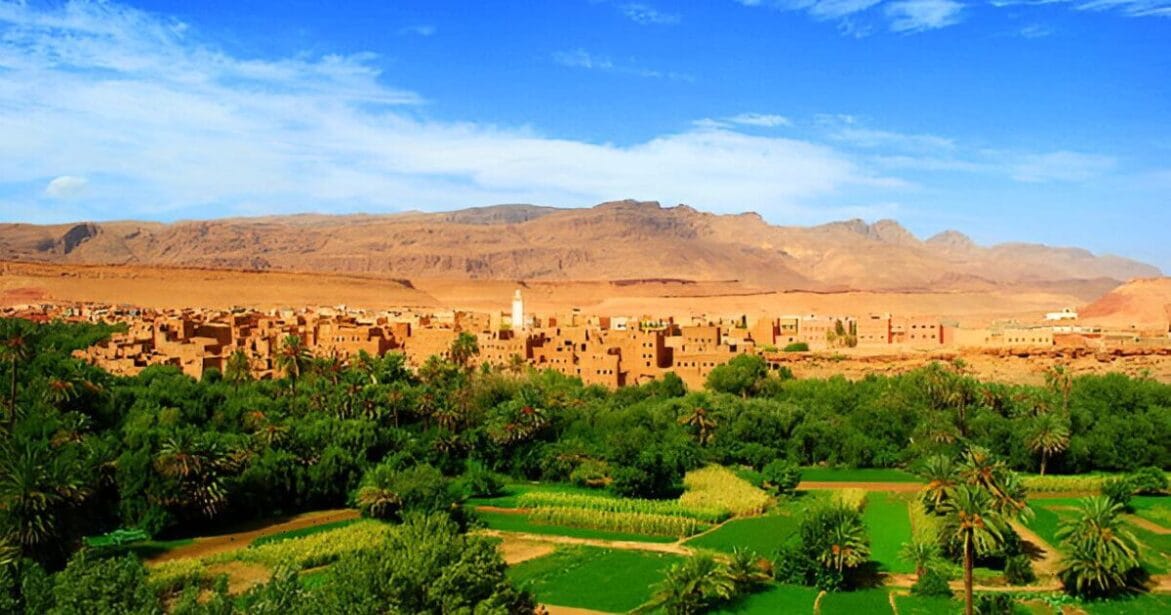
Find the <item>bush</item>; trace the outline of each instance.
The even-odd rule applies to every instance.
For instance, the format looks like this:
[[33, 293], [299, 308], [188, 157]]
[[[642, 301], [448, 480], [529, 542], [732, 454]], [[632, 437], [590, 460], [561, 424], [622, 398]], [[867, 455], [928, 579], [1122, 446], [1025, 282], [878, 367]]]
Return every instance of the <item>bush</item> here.
[[952, 597], [952, 591], [949, 584], [949, 578], [943, 571], [935, 567], [928, 567], [911, 588], [911, 593], [915, 595], [934, 597]]
[[1167, 474], [1159, 468], [1155, 467], [1144, 467], [1133, 473], [1130, 477], [1134, 490], [1140, 494], [1158, 494], [1167, 490], [1169, 485], [1168, 482]]
[[160, 601], [146, 584], [146, 571], [143, 565], [136, 557], [128, 555], [116, 558], [96, 558], [84, 550], [74, 556], [63, 571], [55, 576], [54, 584], [55, 607], [49, 612], [54, 615], [67, 615], [77, 613], [114, 614], [128, 613], [133, 614], [162, 612]]
[[1006, 559], [1004, 571], [1006, 579], [1010, 585], [1026, 585], [1033, 582], [1037, 579], [1031, 558], [1027, 555], [1023, 554], [1011, 555]]
[[610, 467], [606, 462], [600, 460], [588, 459], [581, 463], [570, 473], [569, 478], [574, 484], [585, 487], [600, 487], [605, 485], [609, 477]]
[[775, 494], [784, 494], [793, 492], [801, 479], [801, 472], [799, 467], [791, 462], [778, 459], [766, 464], [762, 471], [764, 486]]
[[998, 592], [979, 594], [974, 598], [974, 612], [983, 615], [1012, 615], [1018, 612], [1029, 612], [1022, 607], [1018, 609], [1018, 607], [1013, 595]]
[[1130, 509], [1130, 501], [1134, 491], [1134, 485], [1129, 477], [1115, 477], [1107, 480], [1103, 483], [1101, 489], [1102, 495], [1109, 499], [1111, 502], [1119, 505], [1126, 509]]
[[784, 352], [806, 352], [810, 350], [808, 343], [802, 342], [796, 342], [786, 345], [783, 349]]
[[399, 518], [404, 511], [434, 512], [449, 512], [458, 498], [452, 483], [431, 465], [419, 465], [403, 470], [396, 469], [395, 465], [385, 462], [367, 471], [354, 497], [355, 503], [364, 516], [385, 519]]
[[467, 469], [460, 482], [463, 494], [468, 497], [494, 497], [503, 494], [504, 482], [495, 474], [479, 463], [468, 462]]

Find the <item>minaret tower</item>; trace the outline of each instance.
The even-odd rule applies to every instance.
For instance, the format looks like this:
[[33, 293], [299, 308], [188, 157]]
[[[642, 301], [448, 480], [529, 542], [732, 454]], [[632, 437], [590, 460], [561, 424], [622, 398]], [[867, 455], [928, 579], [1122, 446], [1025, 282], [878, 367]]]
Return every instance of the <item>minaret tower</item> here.
[[519, 332], [528, 328], [525, 320], [523, 299], [522, 298], [520, 289], [516, 289], [512, 302], [512, 330]]

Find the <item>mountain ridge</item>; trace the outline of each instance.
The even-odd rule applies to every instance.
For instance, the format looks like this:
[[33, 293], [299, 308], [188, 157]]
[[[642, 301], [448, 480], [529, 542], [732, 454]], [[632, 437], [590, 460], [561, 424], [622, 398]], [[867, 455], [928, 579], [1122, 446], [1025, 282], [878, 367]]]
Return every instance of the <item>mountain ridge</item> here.
[[517, 204], [476, 207], [446, 212], [342, 215], [308, 214], [172, 222], [83, 222], [55, 225], [0, 224], [0, 259], [70, 264], [124, 264], [347, 273], [487, 279], [612, 280], [647, 278], [715, 280], [737, 279], [760, 288], [819, 290], [950, 290], [999, 285], [1110, 279], [1118, 282], [1162, 275], [1154, 266], [1111, 255], [1096, 255], [1080, 248], [1014, 243], [980, 246], [958, 231], [946, 231], [921, 240], [894, 220], [850, 220], [805, 227], [768, 224], [758, 213], [714, 214], [683, 205], [664, 207], [656, 201], [623, 200], [580, 209]]

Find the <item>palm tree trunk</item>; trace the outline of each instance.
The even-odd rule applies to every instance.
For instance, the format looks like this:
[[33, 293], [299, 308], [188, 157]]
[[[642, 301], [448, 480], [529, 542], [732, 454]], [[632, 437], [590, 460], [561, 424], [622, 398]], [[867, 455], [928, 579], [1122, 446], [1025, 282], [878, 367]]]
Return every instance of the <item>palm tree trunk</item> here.
[[15, 354], [11, 358], [10, 364], [11, 370], [10, 397], [9, 400], [8, 430], [10, 434], [14, 428], [16, 420], [17, 375], [17, 362]]
[[973, 559], [972, 538], [969, 532], [964, 539], [964, 579], [965, 601], [965, 615], [973, 615]]
[[1040, 475], [1044, 477], [1046, 470], [1048, 454], [1047, 451], [1043, 449], [1041, 452], [1040, 471]]

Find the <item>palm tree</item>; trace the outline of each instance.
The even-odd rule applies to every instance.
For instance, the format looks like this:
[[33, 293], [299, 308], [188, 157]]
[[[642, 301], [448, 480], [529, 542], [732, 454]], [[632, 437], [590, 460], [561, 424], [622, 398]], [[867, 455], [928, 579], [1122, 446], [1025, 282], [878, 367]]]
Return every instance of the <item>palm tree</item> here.
[[290, 383], [292, 394], [296, 396], [296, 387], [297, 381], [311, 358], [308, 349], [304, 347], [301, 339], [298, 335], [289, 334], [283, 340], [276, 361], [277, 367], [283, 370]]
[[1057, 365], [1046, 371], [1045, 378], [1047, 385], [1054, 391], [1060, 394], [1062, 399], [1062, 410], [1064, 415], [1068, 416], [1069, 410], [1069, 404], [1073, 381], [1072, 376], [1068, 369], [1062, 365]]
[[[854, 510], [842, 509], [841, 513], [835, 515], [823, 540], [824, 549], [814, 556], [823, 566], [833, 568], [840, 575], [848, 568], [854, 568], [868, 561], [870, 556], [870, 550], [864, 526], [860, 517]], [[855, 514], [844, 514], [847, 512]]]
[[696, 555], [671, 567], [656, 592], [648, 609], [662, 608], [671, 615], [690, 615], [704, 612], [711, 602], [731, 597], [735, 591], [735, 583], [725, 568], [710, 555]]
[[66, 402], [73, 400], [77, 395], [77, 391], [73, 382], [66, 378], [50, 377], [46, 384], [44, 398], [46, 402], [55, 407], [59, 408]]
[[771, 562], [752, 551], [735, 547], [726, 564], [728, 577], [732, 580], [734, 586], [741, 591], [745, 591], [762, 584], [766, 583], [772, 579], [771, 568]]
[[240, 385], [251, 380], [251, 368], [250, 361], [246, 353], [242, 350], [235, 350], [228, 358], [225, 364], [224, 374], [224, 378], [233, 385], [234, 390], [238, 391]]
[[1063, 417], [1059, 417], [1051, 413], [1043, 413], [1033, 419], [1026, 440], [1027, 444], [1032, 452], [1040, 455], [1040, 461], [1039, 470], [1041, 475], [1045, 474], [1049, 458], [1053, 455], [1061, 453], [1068, 447], [1070, 436], [1068, 421]]
[[1007, 523], [998, 511], [993, 498], [986, 489], [968, 484], [964, 484], [956, 488], [948, 498], [944, 500], [941, 510], [944, 514], [943, 530], [946, 537], [956, 540], [962, 544], [963, 570], [963, 578], [965, 594], [965, 615], [973, 615], [973, 567], [976, 554], [989, 552], [1002, 542], [1007, 531]]
[[26, 321], [19, 319], [5, 319], [0, 326], [0, 359], [7, 359], [9, 363], [10, 379], [10, 387], [8, 403], [8, 429], [10, 433], [15, 425], [17, 414], [16, 409], [17, 387], [18, 378], [17, 374], [19, 364], [25, 361], [32, 355], [35, 344], [35, 330]]
[[73, 445], [54, 447], [42, 441], [21, 441], [7, 438], [0, 442], [0, 540], [17, 547], [26, 555], [43, 560], [67, 528], [63, 518], [66, 511], [88, 498], [90, 490], [84, 479], [84, 468]]
[[933, 564], [940, 559], [941, 554], [937, 539], [932, 537], [916, 537], [901, 546], [900, 555], [904, 560], [914, 562], [916, 577], [922, 578], [926, 570]]
[[1067, 555], [1058, 574], [1069, 593], [1085, 596], [1108, 596], [1133, 586], [1141, 573], [1140, 547], [1137, 540], [1120, 518], [1124, 507], [1104, 497], [1083, 498], [1079, 507], [1079, 514], [1059, 528], [1057, 536], [1067, 548]]
[[925, 462], [920, 473], [926, 481], [920, 495], [925, 506], [932, 512], [939, 510], [944, 502], [960, 482], [958, 469], [950, 457], [939, 455], [928, 458]]
[[679, 424], [689, 426], [695, 429], [698, 442], [701, 446], [706, 446], [710, 441], [714, 433], [717, 423], [714, 419], [710, 417], [708, 411], [704, 408], [700, 407], [696, 407], [687, 415], [679, 419]]
[[515, 354], [510, 355], [506, 368], [508, 372], [514, 376], [519, 376], [524, 373], [525, 369], [527, 366], [527, 360], [519, 354], [513, 353]]
[[210, 519], [220, 512], [227, 501], [227, 493], [221, 474], [235, 466], [234, 459], [217, 441], [193, 436], [190, 432], [182, 432], [164, 440], [154, 459], [154, 466], [159, 475], [174, 480], [177, 484], [158, 498], [162, 504], [183, 509], [193, 507]]
[[453, 342], [449, 350], [449, 355], [452, 361], [466, 371], [470, 371], [470, 363], [473, 357], [479, 354], [480, 350], [478, 344], [477, 338], [473, 335], [462, 331]]

